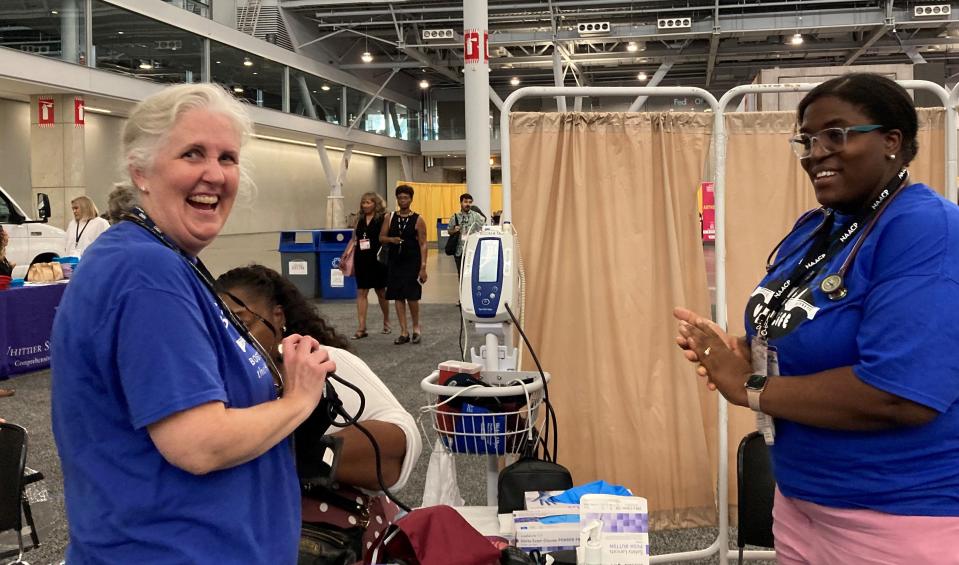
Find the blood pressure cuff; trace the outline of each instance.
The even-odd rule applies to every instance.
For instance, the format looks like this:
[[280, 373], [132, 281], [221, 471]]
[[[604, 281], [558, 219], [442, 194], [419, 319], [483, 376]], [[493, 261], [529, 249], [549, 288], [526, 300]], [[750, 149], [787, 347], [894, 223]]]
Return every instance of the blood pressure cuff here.
[[335, 416], [338, 398], [325, 396], [306, 420], [294, 431], [294, 447], [297, 472], [301, 487], [307, 490], [316, 486], [328, 486], [334, 480], [338, 455], [342, 445], [342, 440], [325, 435]]

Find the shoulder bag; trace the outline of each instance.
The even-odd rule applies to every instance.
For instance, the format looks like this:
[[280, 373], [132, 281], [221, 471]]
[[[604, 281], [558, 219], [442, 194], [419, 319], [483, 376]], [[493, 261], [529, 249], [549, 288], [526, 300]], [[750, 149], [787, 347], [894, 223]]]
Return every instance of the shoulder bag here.
[[[383, 243], [377, 252], [376, 258], [378, 262], [385, 265], [388, 264], [388, 261], [390, 244], [386, 243]], [[384, 218], [384, 222], [386, 222], [389, 227], [387, 228], [387, 232], [389, 235], [389, 229], [393, 226], [391, 226], [393, 215], [391, 212], [388, 217], [389, 218]]]
[[[462, 232], [457, 232], [449, 235], [445, 247], [445, 254], [449, 256], [454, 256], [457, 250]], [[452, 219], [456, 221], [455, 225], [459, 226], [461, 223], [458, 219], [458, 215], [455, 213]]]

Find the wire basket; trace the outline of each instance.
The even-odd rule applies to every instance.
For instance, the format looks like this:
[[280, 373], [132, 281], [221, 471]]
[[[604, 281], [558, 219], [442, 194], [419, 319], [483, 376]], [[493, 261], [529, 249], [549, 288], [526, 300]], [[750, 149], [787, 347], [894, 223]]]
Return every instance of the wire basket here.
[[[428, 395], [428, 404], [420, 409], [419, 424], [428, 438], [438, 437], [446, 449], [453, 453], [481, 455], [503, 455], [522, 453], [537, 436], [537, 426], [539, 409], [543, 399], [543, 377], [537, 372], [499, 371], [484, 371], [479, 379], [492, 386], [475, 385], [466, 387], [445, 386], [437, 384], [440, 372], [435, 371], [421, 381], [421, 387]], [[547, 383], [550, 377], [546, 374]]]

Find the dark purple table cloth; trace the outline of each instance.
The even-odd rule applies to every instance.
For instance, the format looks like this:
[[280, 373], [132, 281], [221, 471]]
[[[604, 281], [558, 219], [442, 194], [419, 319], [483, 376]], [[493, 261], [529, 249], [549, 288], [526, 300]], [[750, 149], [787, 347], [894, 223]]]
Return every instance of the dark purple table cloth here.
[[54, 316], [67, 284], [53, 284], [48, 285], [17, 288], [0, 291], [0, 361], [0, 379], [5, 379], [16, 374], [38, 371], [48, 368], [50, 363], [50, 339]]

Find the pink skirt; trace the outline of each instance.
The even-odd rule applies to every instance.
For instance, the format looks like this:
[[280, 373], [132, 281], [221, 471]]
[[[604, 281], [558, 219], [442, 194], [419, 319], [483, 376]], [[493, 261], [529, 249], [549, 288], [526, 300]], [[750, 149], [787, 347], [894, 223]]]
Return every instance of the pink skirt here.
[[959, 517], [903, 516], [862, 509], [837, 509], [783, 496], [777, 487], [774, 504], [774, 531], [777, 561], [781, 565], [883, 564], [932, 565], [959, 565]]

